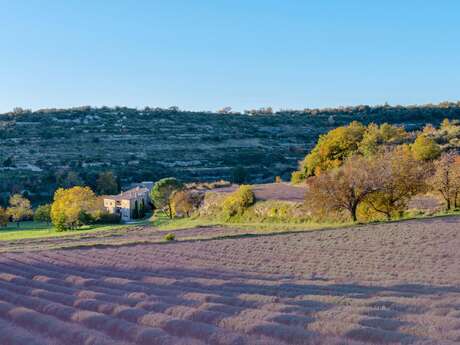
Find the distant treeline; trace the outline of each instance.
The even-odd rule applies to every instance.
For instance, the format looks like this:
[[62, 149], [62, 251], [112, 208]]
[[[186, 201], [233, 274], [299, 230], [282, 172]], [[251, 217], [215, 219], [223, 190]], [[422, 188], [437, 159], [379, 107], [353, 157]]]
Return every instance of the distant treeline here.
[[345, 115], [358, 116], [384, 114], [389, 116], [394, 115], [409, 114], [419, 115], [423, 113], [428, 115], [432, 114], [436, 115], [442, 112], [445, 116], [449, 114], [456, 116], [460, 115], [460, 101], [453, 102], [445, 101], [437, 104], [409, 105], [391, 105], [387, 104], [379, 105], [361, 105], [318, 108], [290, 109], [280, 109], [275, 111], [272, 107], [264, 107], [252, 109], [247, 109], [242, 112], [234, 111], [231, 106], [224, 107], [216, 111], [202, 110], [204, 111], [193, 111], [183, 110], [176, 106], [172, 106], [167, 108], [156, 107], [132, 108], [121, 106], [110, 107], [106, 106], [99, 107], [85, 106], [66, 108], [44, 108], [33, 111], [19, 107], [14, 108], [12, 111], [1, 114], [0, 116], [14, 116], [28, 114], [35, 114], [78, 113], [114, 111], [119, 111], [123, 113], [135, 112], [173, 114], [177, 113], [188, 114], [244, 115], [299, 115], [322, 116], [338, 116]]

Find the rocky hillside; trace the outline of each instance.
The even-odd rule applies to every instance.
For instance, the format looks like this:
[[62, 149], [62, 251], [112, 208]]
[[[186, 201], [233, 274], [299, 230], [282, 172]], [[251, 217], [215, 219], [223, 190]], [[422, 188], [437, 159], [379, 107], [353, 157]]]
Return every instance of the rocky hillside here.
[[417, 129], [428, 123], [438, 124], [443, 118], [460, 119], [460, 103], [405, 107], [379, 106], [375, 107], [363, 106], [334, 109], [310, 109], [272, 113], [266, 109], [243, 114], [235, 113], [227, 114], [179, 111], [175, 108], [163, 109], [100, 108], [84, 107], [68, 109], [46, 109], [32, 112], [18, 109], [10, 113], [0, 114], [0, 192], [26, 189], [33, 193], [49, 193], [58, 185], [61, 177], [70, 171], [74, 172], [86, 183], [91, 185], [100, 171], [113, 170], [120, 178], [122, 183], [147, 179], [152, 180], [166, 176], [175, 176], [185, 181], [229, 179], [236, 166], [246, 170], [250, 182], [271, 182], [277, 174], [287, 178], [321, 134], [337, 126], [357, 120], [367, 123], [371, 122], [400, 124], [409, 129]]

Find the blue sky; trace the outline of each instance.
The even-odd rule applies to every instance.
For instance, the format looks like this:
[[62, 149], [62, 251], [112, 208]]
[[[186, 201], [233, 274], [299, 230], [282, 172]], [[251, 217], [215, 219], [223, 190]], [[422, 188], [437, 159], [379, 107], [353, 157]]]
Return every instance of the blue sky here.
[[0, 112], [8, 111], [17, 106], [34, 109], [48, 107], [123, 105], [135, 107], [176, 105], [183, 109], [198, 110], [215, 110], [224, 106], [231, 106], [237, 110], [267, 106], [275, 108], [296, 108], [364, 104], [417, 104], [460, 99], [460, 1], [379, 1], [327, 0], [323, 1], [265, 0], [182, 0], [147, 1], [87, 0], [0, 0]]

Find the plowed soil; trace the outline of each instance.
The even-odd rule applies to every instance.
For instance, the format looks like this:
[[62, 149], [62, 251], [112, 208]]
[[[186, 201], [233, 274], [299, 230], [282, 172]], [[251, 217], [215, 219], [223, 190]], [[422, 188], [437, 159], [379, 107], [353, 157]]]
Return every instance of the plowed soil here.
[[[460, 217], [450, 217], [310, 232], [195, 241], [181, 241], [164, 244], [144, 244], [113, 247], [0, 253], [0, 344], [73, 344], [256, 344], [460, 344]], [[212, 229], [181, 230], [183, 231], [208, 231]]]

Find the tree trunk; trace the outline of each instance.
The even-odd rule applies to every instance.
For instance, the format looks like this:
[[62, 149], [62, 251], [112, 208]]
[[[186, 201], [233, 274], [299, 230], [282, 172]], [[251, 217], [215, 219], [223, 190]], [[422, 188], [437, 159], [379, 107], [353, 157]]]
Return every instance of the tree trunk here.
[[172, 209], [171, 204], [168, 204], [168, 208], [169, 218], [172, 219], [173, 218], [172, 215]]
[[353, 205], [351, 208], [350, 212], [352, 217], [353, 222], [356, 222], [357, 220], [357, 205]]

